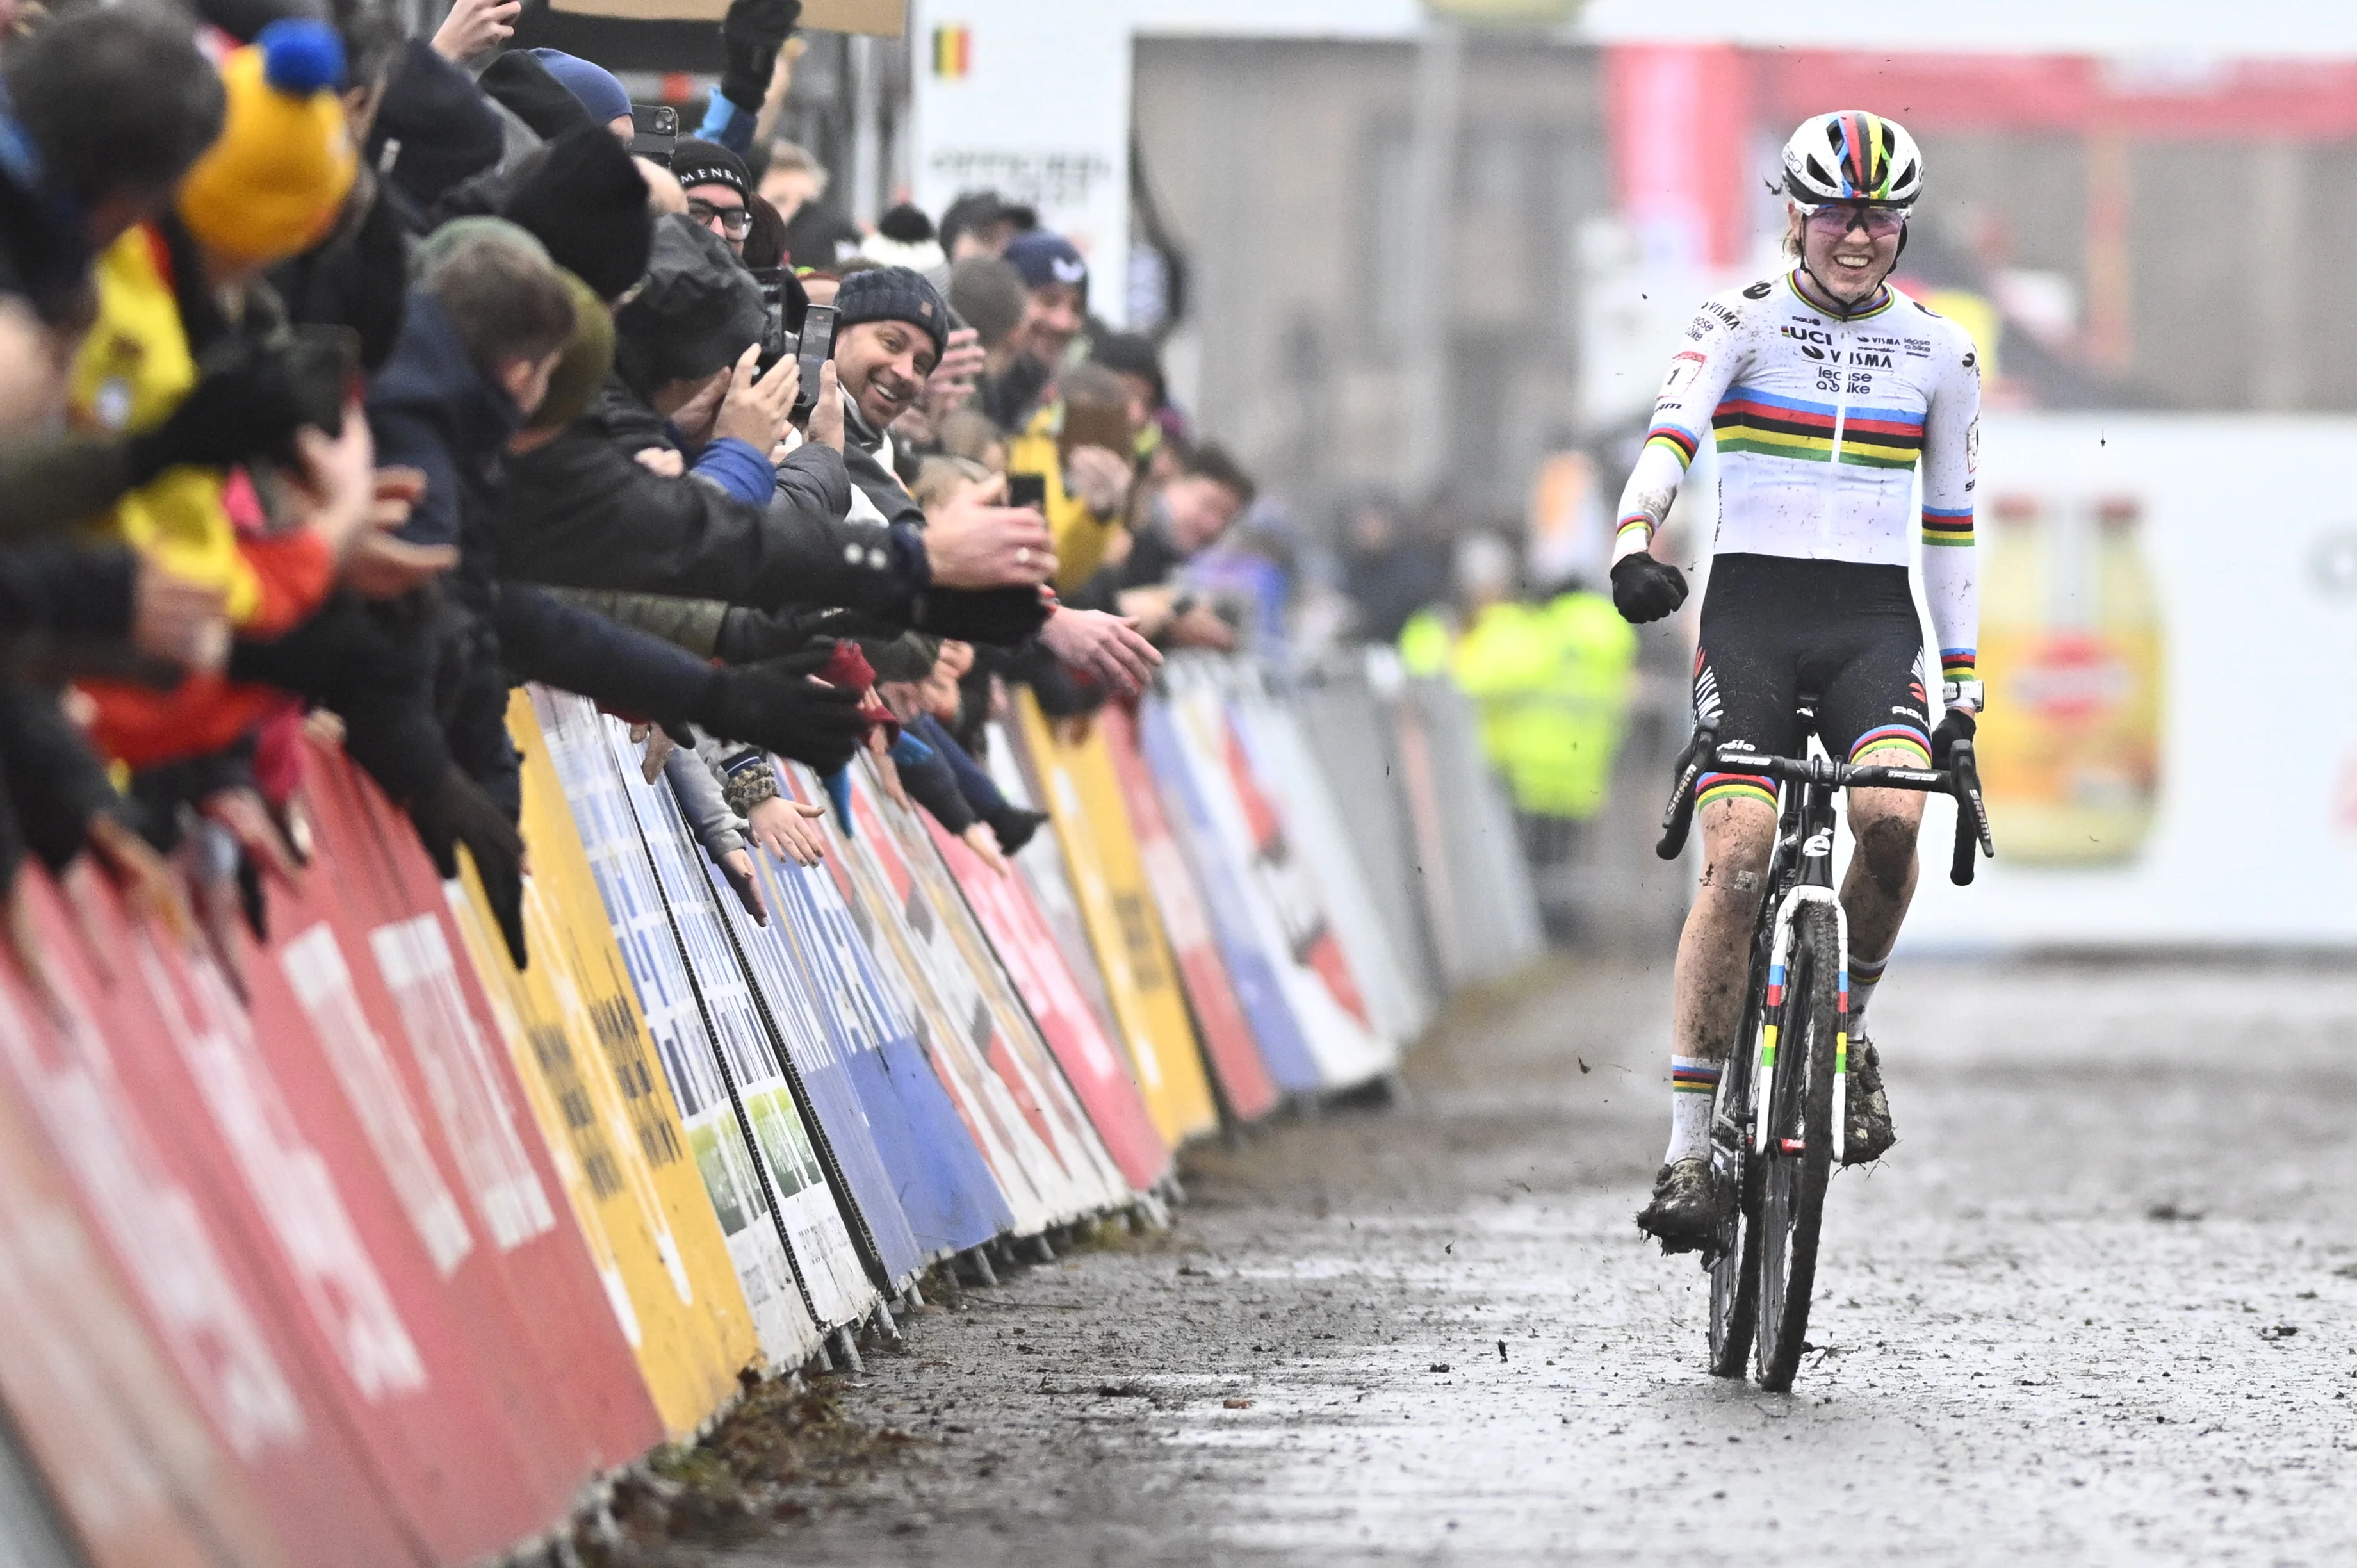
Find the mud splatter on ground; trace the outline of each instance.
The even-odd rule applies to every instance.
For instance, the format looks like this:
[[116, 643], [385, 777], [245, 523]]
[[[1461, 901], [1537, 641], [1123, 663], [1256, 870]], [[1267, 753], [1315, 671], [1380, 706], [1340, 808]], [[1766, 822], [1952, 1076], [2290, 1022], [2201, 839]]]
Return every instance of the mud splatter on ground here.
[[1771, 1397], [1702, 1372], [1702, 1275], [1641, 1248], [1630, 1220], [1657, 1161], [1666, 1120], [1665, 965], [1562, 967], [1516, 994], [1462, 1008], [1412, 1059], [1404, 1105], [1285, 1123], [1189, 1157], [1189, 1200], [1170, 1234], [1080, 1251], [908, 1321], [905, 1349], [798, 1397], [775, 1390], [716, 1447], [681, 1457], [618, 1563], [985, 1565], [1728, 1561], [2341, 1563], [2357, 1555], [2357, 975], [2322, 966], [1923, 965], [1895, 972], [1874, 1009], [1902, 1142], [1880, 1168], [1835, 1180], [1810, 1360], [1792, 1396]]

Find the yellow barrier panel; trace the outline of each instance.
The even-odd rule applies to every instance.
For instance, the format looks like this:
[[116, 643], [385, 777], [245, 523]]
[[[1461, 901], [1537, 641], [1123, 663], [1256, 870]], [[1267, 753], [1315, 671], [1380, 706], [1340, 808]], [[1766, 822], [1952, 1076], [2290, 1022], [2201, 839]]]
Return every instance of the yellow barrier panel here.
[[1045, 807], [1049, 811], [1124, 1041], [1156, 1127], [1169, 1145], [1217, 1126], [1217, 1113], [1164, 929], [1146, 880], [1143, 864], [1103, 736], [1092, 725], [1082, 739], [1069, 742], [1053, 732], [1029, 690], [1016, 693], [1018, 719]]
[[468, 898], [454, 901], [465, 936], [593, 1255], [666, 1426], [674, 1437], [689, 1434], [737, 1391], [737, 1372], [761, 1360], [753, 1322], [676, 1112], [659, 1074], [642, 1017], [528, 699], [518, 691], [508, 721], [522, 758], [524, 832], [533, 875], [525, 890], [524, 918], [531, 967], [519, 974], [509, 959], [471, 866], [464, 870]]

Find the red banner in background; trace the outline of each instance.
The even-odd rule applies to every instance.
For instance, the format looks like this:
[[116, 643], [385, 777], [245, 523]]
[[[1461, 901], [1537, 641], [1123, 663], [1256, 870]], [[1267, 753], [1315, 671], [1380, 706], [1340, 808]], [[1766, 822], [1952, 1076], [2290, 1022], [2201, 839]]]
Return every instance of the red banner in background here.
[[1635, 231], [1643, 260], [1659, 265], [1720, 266], [1740, 261], [1748, 246], [1751, 120], [1751, 61], [1730, 44], [1609, 45], [1604, 51], [1608, 124], [1612, 154], [1616, 206]]
[[1750, 51], [1745, 61], [1756, 80], [1760, 115], [1780, 138], [1810, 114], [1859, 107], [1893, 116], [1917, 134], [1987, 131], [2081, 134], [2099, 130], [2157, 139], [2330, 140], [2357, 136], [2357, 61], [2217, 58], [2123, 60], [2078, 56], [1780, 49]]

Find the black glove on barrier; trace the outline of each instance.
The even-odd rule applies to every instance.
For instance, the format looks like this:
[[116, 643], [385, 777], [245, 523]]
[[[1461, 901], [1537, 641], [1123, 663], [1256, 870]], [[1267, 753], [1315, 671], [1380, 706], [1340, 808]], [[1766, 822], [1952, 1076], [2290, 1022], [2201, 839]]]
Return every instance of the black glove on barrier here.
[[1680, 608], [1689, 592], [1683, 574], [1675, 567], [1641, 551], [1620, 559], [1610, 569], [1612, 597], [1616, 610], [1629, 622], [1641, 624], [1660, 619]]
[[703, 711], [690, 717], [717, 737], [759, 747], [806, 763], [825, 776], [849, 762], [865, 734], [867, 724], [858, 712], [861, 693], [847, 687], [823, 684], [814, 678], [834, 655], [831, 639], [814, 648], [759, 663], [719, 669]]
[[218, 359], [161, 424], [132, 437], [126, 445], [133, 485], [145, 485], [168, 467], [182, 465], [223, 468], [262, 457], [284, 458], [291, 455], [293, 433], [307, 421], [301, 402], [281, 360], [241, 340]]
[[409, 804], [408, 812], [439, 874], [446, 879], [457, 875], [456, 847], [462, 843], [468, 850], [513, 962], [520, 972], [528, 967], [522, 907], [522, 867], [524, 844], [517, 827], [473, 779], [453, 763], [432, 789]]
[[1937, 769], [1949, 767], [1953, 745], [1958, 740], [1973, 740], [1976, 728], [1976, 721], [1973, 714], [1962, 709], [1950, 708], [1933, 731], [1931, 739], [1932, 766]]
[[726, 64], [718, 88], [723, 96], [750, 115], [759, 113], [768, 95], [779, 51], [799, 20], [802, 8], [802, 0], [732, 0], [722, 22], [722, 38]]

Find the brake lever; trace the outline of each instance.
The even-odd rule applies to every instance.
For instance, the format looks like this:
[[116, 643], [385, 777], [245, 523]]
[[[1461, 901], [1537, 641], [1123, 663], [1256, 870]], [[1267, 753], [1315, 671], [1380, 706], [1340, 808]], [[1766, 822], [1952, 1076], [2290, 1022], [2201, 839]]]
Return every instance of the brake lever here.
[[1681, 853], [1691, 828], [1695, 788], [1706, 765], [1715, 758], [1715, 732], [1706, 727], [1696, 727], [1680, 757], [1677, 782], [1662, 821], [1663, 833], [1654, 849], [1658, 858], [1665, 861], [1675, 860]]
[[1960, 738], [1952, 746], [1952, 769], [1956, 775], [1961, 803], [1969, 806], [1981, 853], [1988, 858], [1996, 858], [1990, 821], [1982, 795], [1972, 741]]

